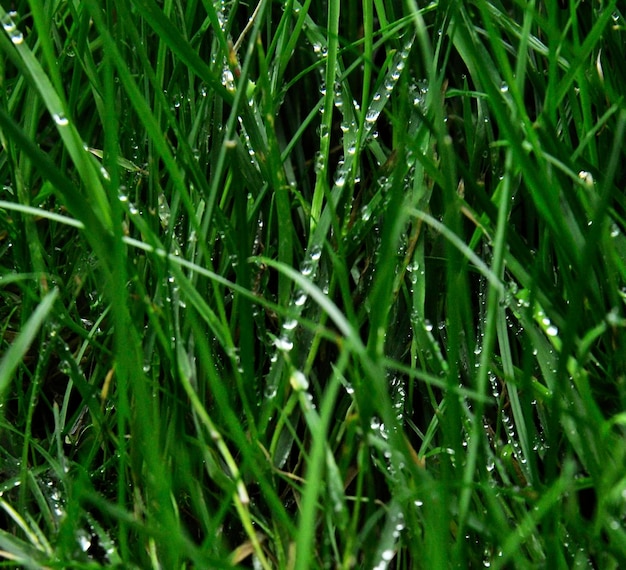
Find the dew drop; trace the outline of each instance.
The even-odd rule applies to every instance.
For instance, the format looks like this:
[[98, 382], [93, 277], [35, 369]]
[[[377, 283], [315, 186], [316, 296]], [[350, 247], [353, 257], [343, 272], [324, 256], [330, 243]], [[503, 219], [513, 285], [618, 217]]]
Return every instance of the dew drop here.
[[557, 336], [559, 332], [558, 328], [555, 325], [551, 324], [547, 326], [546, 330], [546, 334], [549, 336], [553, 337]]
[[367, 123], [371, 124], [375, 123], [379, 116], [380, 112], [374, 109], [370, 109], [367, 113], [365, 119]]
[[294, 301], [294, 305], [299, 307], [303, 306], [306, 302], [308, 297], [306, 293], [302, 290], [298, 290], [295, 295]]
[[290, 379], [290, 383], [293, 389], [298, 392], [301, 391], [305, 391], [308, 389], [309, 385], [308, 381], [305, 376], [301, 371], [297, 370], [291, 374]]
[[280, 350], [287, 352], [291, 351], [293, 348], [293, 343], [290, 339], [285, 336], [284, 336], [275, 340], [275, 346]]
[[61, 113], [62, 114], [56, 114], [56, 113], [52, 115], [52, 117], [55, 123], [59, 126], [67, 126], [69, 123], [69, 121], [65, 115]]
[[310, 259], [315, 262], [319, 261], [320, 260], [322, 251], [320, 246], [315, 246], [311, 248], [310, 253]]

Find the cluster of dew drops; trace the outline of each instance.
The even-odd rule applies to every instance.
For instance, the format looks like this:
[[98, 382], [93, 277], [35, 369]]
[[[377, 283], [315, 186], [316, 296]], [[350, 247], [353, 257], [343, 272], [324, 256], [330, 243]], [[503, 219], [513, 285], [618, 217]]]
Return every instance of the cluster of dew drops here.
[[1, 19], [2, 26], [14, 45], [19, 45], [23, 43], [24, 37], [21, 31], [17, 27], [14, 20], [18, 18], [18, 14], [14, 11], [11, 11], [4, 14]]

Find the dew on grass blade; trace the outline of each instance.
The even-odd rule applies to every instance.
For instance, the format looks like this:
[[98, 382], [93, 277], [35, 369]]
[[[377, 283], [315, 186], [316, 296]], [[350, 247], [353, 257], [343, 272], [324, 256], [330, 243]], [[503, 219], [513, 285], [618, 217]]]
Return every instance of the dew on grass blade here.
[[59, 126], [66, 126], [70, 123], [69, 122], [68, 118], [62, 113], [58, 114], [56, 113], [51, 116], [58, 127]]
[[342, 188], [345, 184], [346, 180], [346, 172], [342, 170], [340, 170], [339, 172], [338, 170], [335, 180], [335, 184], [338, 188]]
[[306, 261], [301, 264], [300, 269], [302, 276], [306, 277], [310, 277], [313, 273], [313, 265], [310, 261]]
[[18, 31], [16, 31], [16, 32], [10, 35], [11, 40], [13, 44], [18, 45], [22, 43], [23, 43], [24, 38], [22, 33]]
[[310, 259], [315, 262], [319, 261], [322, 251], [320, 246], [316, 245], [310, 249]]
[[380, 111], [374, 109], [370, 109], [366, 114], [365, 121], [371, 124], [372, 124], [376, 122], [380, 114]]
[[22, 33], [18, 30], [16, 25], [13, 19], [17, 17], [17, 12], [11, 11], [2, 16], [2, 25], [5, 31], [9, 36], [11, 40], [14, 45], [20, 45], [23, 41], [24, 38]]
[[308, 297], [306, 293], [302, 290], [298, 290], [295, 295], [294, 300], [294, 305], [298, 307], [299, 307], [303, 306], [306, 302]]
[[274, 343], [277, 348], [282, 351], [287, 352], [291, 351], [293, 348], [293, 342], [287, 336], [283, 336], [276, 339]]
[[290, 383], [294, 391], [299, 392], [308, 390], [309, 384], [303, 372], [296, 370], [291, 373], [290, 379]]

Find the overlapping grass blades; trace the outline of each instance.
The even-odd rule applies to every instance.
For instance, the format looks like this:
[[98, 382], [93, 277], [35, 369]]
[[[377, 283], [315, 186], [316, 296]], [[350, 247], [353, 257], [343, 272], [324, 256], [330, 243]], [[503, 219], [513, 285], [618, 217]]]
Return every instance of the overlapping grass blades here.
[[614, 70], [623, 57], [624, 17], [616, 1], [572, 2], [567, 9], [543, 2], [399, 3], [386, 0], [271, 3], [153, 0], [70, 3], [23, 0], [9, 13], [1, 8], [0, 170], [4, 186], [0, 200], [1, 425], [2, 554], [7, 565], [98, 567], [422, 568], [492, 566], [617, 567], [624, 558], [624, 310], [626, 270], [623, 149], [625, 119], [622, 78]]

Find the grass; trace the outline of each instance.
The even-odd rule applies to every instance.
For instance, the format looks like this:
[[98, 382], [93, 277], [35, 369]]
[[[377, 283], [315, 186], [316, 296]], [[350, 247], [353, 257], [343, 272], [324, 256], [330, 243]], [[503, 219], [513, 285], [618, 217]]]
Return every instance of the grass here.
[[3, 187], [0, 197], [0, 556], [2, 567], [39, 568], [507, 568], [618, 568], [626, 558], [626, 446], [626, 237], [624, 148], [626, 84], [619, 70], [625, 52], [626, 16], [615, 0], [547, 2], [529, 0], [421, 3], [383, 0], [303, 2], [58, 1], [18, 0], [0, 11], [0, 171]]

